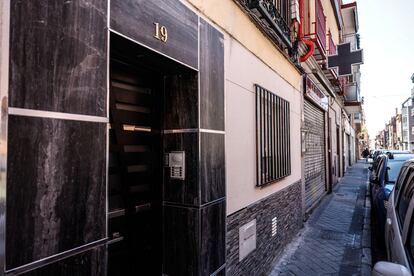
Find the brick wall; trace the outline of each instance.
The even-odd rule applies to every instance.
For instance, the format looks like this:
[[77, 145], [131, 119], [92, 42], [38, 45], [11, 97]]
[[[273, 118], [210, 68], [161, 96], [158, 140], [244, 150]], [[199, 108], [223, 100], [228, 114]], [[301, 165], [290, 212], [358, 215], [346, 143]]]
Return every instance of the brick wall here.
[[[301, 180], [284, 189], [241, 210], [227, 217], [227, 254], [226, 269], [227, 275], [264, 275], [268, 273], [276, 259], [302, 226]], [[239, 228], [254, 219], [256, 219], [256, 231], [257, 235], [256, 242], [256, 249], [239, 262]], [[278, 229], [276, 235], [272, 237], [272, 219], [277, 216], [277, 223]]]

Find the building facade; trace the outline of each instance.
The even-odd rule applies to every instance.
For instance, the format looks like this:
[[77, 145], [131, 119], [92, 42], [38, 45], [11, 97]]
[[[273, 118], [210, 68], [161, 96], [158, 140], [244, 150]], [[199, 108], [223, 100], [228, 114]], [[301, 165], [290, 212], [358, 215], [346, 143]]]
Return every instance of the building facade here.
[[396, 109], [396, 149], [399, 150], [403, 150], [403, 145], [402, 140], [403, 142], [402, 124], [402, 115], [403, 114], [399, 113], [398, 109]]
[[316, 0], [284, 1], [254, 0], [134, 0], [42, 2], [5, 0], [0, 3], [0, 92], [2, 100], [1, 128], [0, 259], [0, 275], [264, 275], [302, 226], [303, 221], [357, 159], [358, 132], [355, 114], [362, 113], [359, 86], [359, 66], [354, 67], [352, 77], [340, 78], [335, 69], [327, 69], [326, 56], [336, 54], [336, 44], [351, 42], [353, 49], [359, 49], [357, 4], [342, 5], [341, 1]]
[[406, 150], [413, 151], [414, 147], [414, 109], [412, 99], [412, 97], [409, 97], [408, 99], [403, 102], [401, 107], [402, 121], [402, 139], [403, 149]]

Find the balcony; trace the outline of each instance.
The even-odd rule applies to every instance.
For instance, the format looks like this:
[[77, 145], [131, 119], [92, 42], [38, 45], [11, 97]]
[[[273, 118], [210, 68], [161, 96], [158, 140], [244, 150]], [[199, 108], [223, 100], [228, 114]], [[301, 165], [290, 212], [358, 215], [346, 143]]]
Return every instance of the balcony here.
[[304, 19], [305, 33], [305, 37], [312, 39], [315, 43], [315, 49], [314, 56], [317, 61], [321, 61], [326, 59], [326, 53], [327, 47], [326, 42], [326, 18], [323, 9], [322, 5], [321, 0], [314, 0], [314, 13], [312, 12], [313, 10], [311, 6], [312, 0], [307, 2], [305, 8], [307, 10], [306, 15]]
[[361, 105], [362, 103], [362, 99], [360, 95], [359, 87], [357, 83], [347, 83], [344, 88], [344, 92], [343, 96], [345, 109], [349, 114], [362, 112], [361, 111], [362, 109]]
[[290, 1], [288, 0], [237, 0], [245, 9], [248, 13], [258, 24], [263, 30], [266, 33], [274, 39], [280, 46], [280, 42], [289, 49], [293, 48], [292, 47], [292, 43], [290, 35], [291, 34], [290, 27]]
[[[342, 95], [344, 86], [345, 85], [344, 80], [342, 80], [342, 84], [338, 79], [337, 69], [328, 69], [324, 60], [322, 63], [322, 68], [326, 77], [328, 78], [333, 85], [335, 89], [335, 92]], [[328, 36], [328, 55], [335, 55], [337, 52], [337, 48], [334, 41], [333, 40], [332, 35], [329, 31]]]
[[353, 114], [354, 118], [353, 122], [354, 126], [355, 129], [357, 133], [360, 133], [362, 130], [362, 113], [358, 112]]
[[329, 39], [329, 43], [328, 54], [331, 55], [335, 55], [337, 52], [337, 48], [333, 40], [331, 32], [330, 31], [328, 35]]
[[350, 83], [345, 86], [344, 97], [344, 101], [345, 105], [360, 105], [361, 103], [361, 99], [358, 85], [355, 83]]
[[359, 111], [358, 113], [354, 113], [354, 123], [357, 124], [361, 124], [362, 122], [362, 115]]

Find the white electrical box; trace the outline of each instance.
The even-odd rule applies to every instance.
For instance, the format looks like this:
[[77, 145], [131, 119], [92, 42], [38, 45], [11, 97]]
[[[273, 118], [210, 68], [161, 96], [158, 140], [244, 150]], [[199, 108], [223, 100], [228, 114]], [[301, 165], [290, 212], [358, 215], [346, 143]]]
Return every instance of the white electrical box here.
[[243, 259], [250, 253], [254, 250], [256, 249], [256, 218], [248, 223], [239, 228], [239, 262]]

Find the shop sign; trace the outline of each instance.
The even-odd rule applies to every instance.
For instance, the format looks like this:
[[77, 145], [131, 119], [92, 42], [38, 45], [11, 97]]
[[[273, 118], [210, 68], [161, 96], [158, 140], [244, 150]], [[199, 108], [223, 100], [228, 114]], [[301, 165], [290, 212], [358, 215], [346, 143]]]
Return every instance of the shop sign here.
[[329, 105], [328, 98], [317, 86], [308, 76], [306, 76], [305, 81], [305, 95], [316, 104], [327, 112]]
[[343, 76], [347, 76], [352, 75], [352, 65], [363, 64], [363, 49], [358, 49], [354, 51], [351, 50], [351, 42], [346, 43], [340, 44], [337, 45], [337, 54], [328, 56], [328, 66], [327, 64], [328, 69], [333, 69], [338, 68], [338, 76], [342, 77]]

